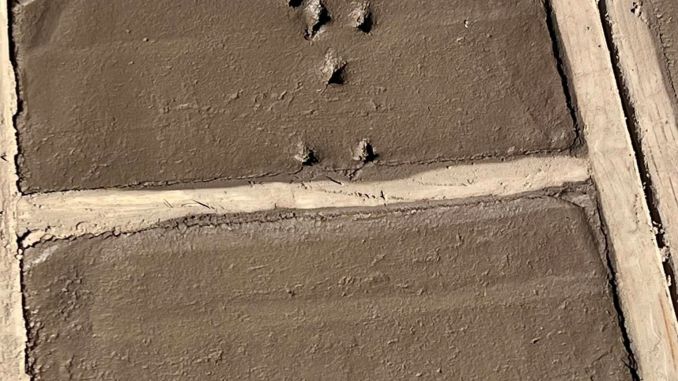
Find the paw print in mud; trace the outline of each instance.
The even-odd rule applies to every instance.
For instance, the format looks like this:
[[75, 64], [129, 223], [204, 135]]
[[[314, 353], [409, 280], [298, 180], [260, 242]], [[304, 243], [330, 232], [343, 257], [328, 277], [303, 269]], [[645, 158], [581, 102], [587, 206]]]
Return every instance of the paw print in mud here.
[[[334, 22], [332, 10], [328, 8], [323, 0], [287, 0], [289, 6], [296, 9], [301, 13], [304, 26], [303, 36], [307, 41], [312, 41], [330, 25]], [[340, 85], [345, 83], [345, 74], [347, 63], [340, 55], [331, 48], [326, 54], [320, 69], [323, 81], [328, 85]], [[369, 34], [374, 26], [374, 17], [369, 2], [364, 1], [353, 3], [351, 7], [352, 9], [349, 15], [349, 21], [348, 26], [352, 27], [365, 34]]]

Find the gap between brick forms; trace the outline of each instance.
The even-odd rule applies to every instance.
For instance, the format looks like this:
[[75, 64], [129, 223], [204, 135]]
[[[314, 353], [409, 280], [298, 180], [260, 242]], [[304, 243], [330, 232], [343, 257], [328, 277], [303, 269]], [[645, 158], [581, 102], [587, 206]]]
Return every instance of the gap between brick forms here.
[[25, 367], [26, 363], [25, 359], [26, 327], [23, 318], [20, 265], [20, 258], [16, 255], [18, 251], [16, 236], [16, 204], [19, 197], [15, 161], [17, 150], [13, 120], [20, 105], [16, 96], [16, 84], [11, 59], [12, 46], [9, 36], [9, 8], [6, 1], [0, 5], [0, 24], [2, 28], [0, 35], [0, 109], [0, 194], [0, 201], [2, 212], [0, 218], [0, 294], [0, 353], [0, 380], [25, 381], [29, 380]]
[[671, 254], [678, 256], [678, 195], [675, 191], [678, 187], [678, 127], [672, 104], [672, 97], [664, 77], [660, 61], [660, 53], [646, 17], [646, 10], [639, 2], [632, 7], [628, 7], [628, 2], [604, 0], [599, 3], [612, 54], [612, 58], [628, 121], [628, 126], [637, 156], [647, 200], [656, 232], [657, 242], [663, 250], [666, 261], [664, 268], [670, 282], [674, 309], [678, 301], [675, 279], [672, 279], [678, 262]]
[[18, 206], [18, 232], [22, 238], [22, 245], [26, 247], [42, 240], [73, 237], [87, 234], [120, 233], [139, 230], [167, 220], [198, 214], [217, 214], [246, 213], [277, 209], [318, 209], [332, 207], [370, 207], [409, 202], [462, 199], [471, 197], [510, 196], [589, 180], [588, 160], [566, 156], [550, 157], [531, 157], [503, 162], [490, 162], [460, 165], [424, 172], [408, 178], [383, 182], [343, 183], [329, 180], [305, 183], [269, 183], [227, 188], [180, 190], [98, 190], [40, 194], [22, 197]]
[[612, 249], [612, 257], [626, 330], [629, 336], [631, 349], [638, 365], [639, 378], [646, 380], [678, 380], [678, 325], [662, 267], [662, 256], [656, 241], [633, 149], [605, 35], [597, 0], [551, 0], [552, 7], [555, 13], [559, 34], [569, 66], [574, 90], [589, 152], [593, 179], [597, 186], [599, 198]]

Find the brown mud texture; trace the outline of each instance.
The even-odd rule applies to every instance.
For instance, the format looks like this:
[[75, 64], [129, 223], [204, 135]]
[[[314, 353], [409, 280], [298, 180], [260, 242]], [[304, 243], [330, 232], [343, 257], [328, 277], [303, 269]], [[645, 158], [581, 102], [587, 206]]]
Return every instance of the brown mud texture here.
[[459, 379], [472, 380], [630, 380], [627, 358], [596, 231], [584, 209], [560, 198], [540, 197], [465, 205], [412, 205], [360, 212], [350, 211], [263, 214], [227, 220], [220, 217], [194, 217], [130, 234], [87, 237], [41, 243], [26, 250], [23, 266], [25, 307], [29, 330], [28, 366], [35, 380], [93, 379], [118, 380], [326, 379], [331, 380]]
[[26, 193], [109, 187], [129, 187], [224, 180], [288, 178], [309, 173], [353, 173], [369, 163], [392, 166], [567, 150], [574, 144], [576, 133], [551, 39], [545, 7], [541, 0], [438, 0], [416, 1], [372, 0], [368, 2], [340, 0], [271, 1], [71, 0], [39, 0], [13, 3], [11, 26], [19, 83], [21, 109], [18, 119], [20, 189]]
[[673, 95], [674, 112], [678, 115], [678, 93], [676, 90], [678, 87], [678, 2], [674, 0], [645, 0], [638, 3], [634, 3], [632, 10], [649, 22], [652, 29], [655, 34], [657, 45], [659, 49], [660, 60], [664, 63], [664, 74], [667, 79], [667, 85], [669, 93]]

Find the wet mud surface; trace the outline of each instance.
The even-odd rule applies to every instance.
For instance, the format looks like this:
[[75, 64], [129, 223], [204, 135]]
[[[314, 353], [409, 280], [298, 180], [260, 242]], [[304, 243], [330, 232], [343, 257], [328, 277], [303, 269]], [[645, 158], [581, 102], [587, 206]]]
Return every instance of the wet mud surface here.
[[36, 380], [76, 379], [212, 380], [227, 379], [431, 379], [536, 380], [565, 379], [630, 380], [627, 359], [596, 226], [585, 209], [565, 200], [544, 196], [530, 198], [463, 205], [413, 205], [364, 211], [325, 211], [302, 213], [272, 213], [231, 217], [193, 217], [131, 234], [86, 237], [42, 243], [26, 250], [23, 265], [24, 296], [29, 330], [29, 369]]
[[[335, 0], [294, 2], [261, 0], [229, 1], [36, 0], [13, 5], [12, 30], [19, 83], [21, 109], [18, 118], [20, 188], [25, 193], [108, 187], [130, 187], [225, 180], [295, 179], [320, 173], [349, 175], [369, 162], [389, 166], [392, 177], [400, 176], [395, 168], [408, 165], [568, 150], [574, 143], [576, 134], [550, 36], [545, 7], [539, 0], [482, 1], [468, 0], [395, 1], [373, 0], [368, 3]], [[369, 172], [360, 179], [370, 180]]]

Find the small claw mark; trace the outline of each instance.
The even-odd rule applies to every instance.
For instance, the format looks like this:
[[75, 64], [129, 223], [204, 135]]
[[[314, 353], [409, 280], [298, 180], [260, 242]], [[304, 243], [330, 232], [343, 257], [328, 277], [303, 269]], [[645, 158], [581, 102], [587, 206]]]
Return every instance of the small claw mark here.
[[345, 83], [346, 67], [347, 63], [342, 59], [336, 56], [333, 51], [328, 51], [325, 58], [325, 62], [321, 70], [324, 80], [327, 85], [341, 85]]
[[197, 200], [194, 200], [192, 201], [199, 205], [203, 207], [211, 210], [215, 211], [217, 210], [213, 207], [205, 203], [201, 202]]
[[372, 146], [366, 138], [360, 141], [353, 154], [353, 160], [358, 161], [364, 163], [370, 162], [376, 159], [377, 155], [376, 155]]
[[306, 25], [307, 25], [304, 36], [308, 40], [312, 39], [316, 36], [323, 26], [327, 24], [332, 20], [328, 10], [324, 5], [321, 0], [310, 0], [304, 9]]
[[351, 18], [353, 26], [359, 30], [366, 34], [370, 33], [374, 24], [373, 16], [370, 5], [367, 1], [363, 3], [359, 4], [357, 8], [351, 13]]

